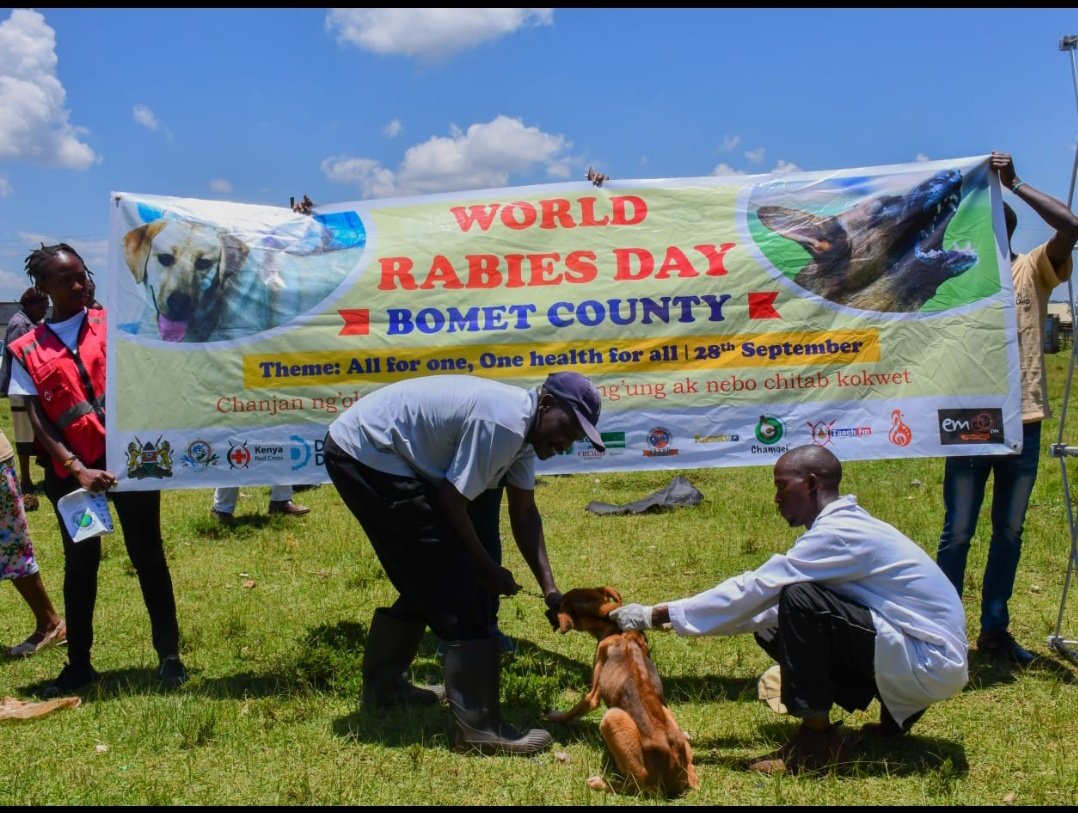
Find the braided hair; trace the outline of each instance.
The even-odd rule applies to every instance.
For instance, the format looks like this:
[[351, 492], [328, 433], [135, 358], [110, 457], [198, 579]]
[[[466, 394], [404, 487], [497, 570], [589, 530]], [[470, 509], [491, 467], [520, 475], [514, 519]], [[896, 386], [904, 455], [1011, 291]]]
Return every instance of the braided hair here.
[[27, 275], [37, 287], [45, 276], [48, 262], [61, 253], [68, 253], [78, 258], [86, 269], [88, 276], [92, 277], [92, 273], [81, 256], [76, 250], [69, 245], [63, 242], [48, 246], [42, 243], [40, 248], [32, 251], [26, 258], [24, 267]]

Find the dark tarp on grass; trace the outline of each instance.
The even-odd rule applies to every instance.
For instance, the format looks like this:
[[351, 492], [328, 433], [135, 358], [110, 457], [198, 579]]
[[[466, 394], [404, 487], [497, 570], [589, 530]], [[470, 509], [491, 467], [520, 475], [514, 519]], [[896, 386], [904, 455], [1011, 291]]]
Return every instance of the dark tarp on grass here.
[[704, 495], [682, 476], [675, 476], [669, 485], [639, 500], [619, 506], [594, 500], [585, 507], [587, 511], [601, 515], [624, 514], [634, 514], [663, 511], [672, 508], [698, 505], [703, 499]]

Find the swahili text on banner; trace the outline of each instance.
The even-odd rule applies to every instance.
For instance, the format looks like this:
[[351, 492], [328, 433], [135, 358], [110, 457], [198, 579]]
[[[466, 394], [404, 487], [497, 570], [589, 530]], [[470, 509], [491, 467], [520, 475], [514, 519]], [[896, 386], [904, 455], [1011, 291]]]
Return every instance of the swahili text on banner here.
[[341, 411], [379, 386], [417, 376], [470, 374], [533, 387], [554, 371], [573, 370], [593, 378], [604, 399], [599, 424], [608, 449], [599, 454], [586, 442], [539, 465], [540, 474], [771, 464], [785, 449], [808, 442], [828, 446], [841, 460], [1014, 453], [1022, 438], [1013, 298], [998, 180], [981, 157], [822, 172], [705, 178], [566, 183], [324, 205], [310, 217], [277, 207], [115, 192], [111, 204], [109, 269], [99, 294], [108, 307], [108, 463], [126, 490], [326, 482], [320, 453], [327, 426]]

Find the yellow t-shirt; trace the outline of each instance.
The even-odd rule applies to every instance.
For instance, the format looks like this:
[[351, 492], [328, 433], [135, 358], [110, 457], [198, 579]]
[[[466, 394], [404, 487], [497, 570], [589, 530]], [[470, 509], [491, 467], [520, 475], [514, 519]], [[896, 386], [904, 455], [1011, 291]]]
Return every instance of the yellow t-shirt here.
[[1070, 255], [1058, 272], [1047, 255], [1046, 242], [1024, 254], [1017, 255], [1012, 263], [1012, 275], [1015, 297], [1022, 393], [1022, 415], [1024, 424], [1050, 417], [1043, 346], [1047, 315], [1047, 306], [1052, 290], [1069, 279], [1074, 264]]

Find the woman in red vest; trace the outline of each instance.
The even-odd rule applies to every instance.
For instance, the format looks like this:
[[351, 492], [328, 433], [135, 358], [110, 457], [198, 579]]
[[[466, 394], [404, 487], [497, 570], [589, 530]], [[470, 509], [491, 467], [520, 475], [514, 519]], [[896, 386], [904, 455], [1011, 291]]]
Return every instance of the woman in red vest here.
[[[53, 317], [14, 342], [11, 392], [26, 395], [30, 420], [45, 458], [45, 492], [55, 508], [63, 496], [79, 488], [101, 492], [117, 484], [116, 475], [105, 468], [105, 436], [106, 310], [88, 310], [92, 286], [89, 271], [79, 254], [66, 243], [36, 249], [27, 257], [25, 270], [38, 289], [49, 296], [53, 304]], [[159, 491], [130, 491], [111, 494], [128, 554], [137, 574], [143, 598], [149, 612], [153, 644], [159, 658], [158, 678], [169, 688], [186, 682], [186, 671], [178, 655], [179, 636], [172, 582], [162, 545]], [[100, 536], [74, 543], [57, 509], [65, 556], [64, 595], [68, 637], [68, 664], [45, 692], [50, 696], [67, 695], [100, 680], [90, 658], [101, 546]]]

